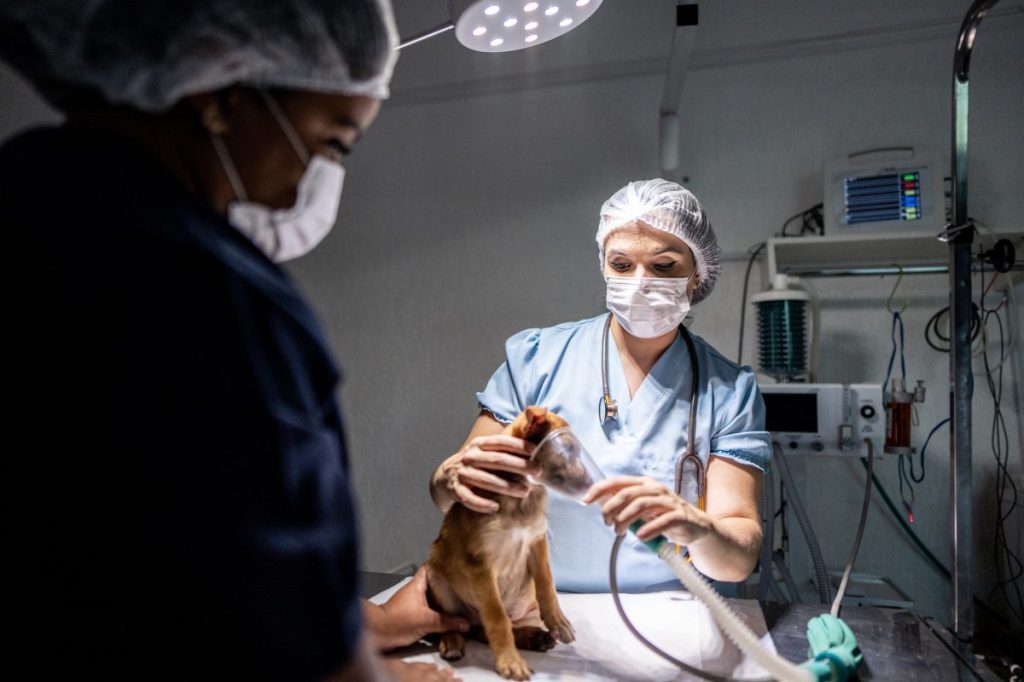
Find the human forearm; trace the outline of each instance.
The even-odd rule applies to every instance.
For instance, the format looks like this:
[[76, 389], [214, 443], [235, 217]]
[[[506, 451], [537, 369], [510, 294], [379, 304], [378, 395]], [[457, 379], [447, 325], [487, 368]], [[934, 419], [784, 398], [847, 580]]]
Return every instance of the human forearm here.
[[739, 582], [748, 578], [756, 565], [762, 542], [762, 530], [759, 523], [751, 519], [743, 517], [729, 517], [725, 518], [712, 518], [707, 532], [701, 537], [690, 542], [687, 546], [695, 567], [708, 577], [717, 580], [728, 582]]
[[431, 608], [427, 596], [428, 586], [426, 566], [421, 566], [410, 581], [397, 590], [387, 601], [379, 605], [363, 600], [362, 616], [366, 627], [373, 637], [373, 644], [381, 651], [387, 651], [409, 645], [431, 633], [454, 631], [465, 632], [469, 624], [464, 619], [439, 613]]
[[374, 648], [382, 652], [401, 646], [404, 642], [399, 642], [394, 634], [390, 632], [390, 627], [385, 610], [382, 606], [364, 600], [362, 610], [365, 627], [372, 634], [371, 643]]
[[599, 481], [587, 493], [583, 502], [601, 501], [601, 509], [605, 522], [615, 527], [617, 533], [626, 532], [635, 522], [642, 522], [636, 530], [637, 538], [646, 541], [663, 534], [671, 542], [687, 546], [696, 567], [708, 577], [718, 580], [736, 582], [746, 579], [756, 563], [761, 544], [761, 527], [756, 503], [753, 499], [754, 483], [744, 486], [741, 479], [729, 480], [728, 470], [712, 468], [721, 487], [710, 491], [707, 511], [690, 504], [671, 491], [662, 483], [646, 477], [619, 476]]

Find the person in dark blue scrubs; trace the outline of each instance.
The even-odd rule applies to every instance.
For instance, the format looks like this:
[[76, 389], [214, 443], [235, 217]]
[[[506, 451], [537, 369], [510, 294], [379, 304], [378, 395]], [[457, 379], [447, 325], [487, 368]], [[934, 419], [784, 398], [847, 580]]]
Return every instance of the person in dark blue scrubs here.
[[417, 594], [406, 591], [390, 620], [357, 597], [358, 540], [337, 391], [340, 373], [312, 311], [279, 263], [309, 251], [334, 225], [344, 171], [340, 161], [375, 118], [394, 63], [395, 33], [388, 0], [263, 2], [161, 0], [84, 2], [7, 4], [0, 11], [0, 55], [68, 117], [64, 125], [23, 133], [0, 147], [0, 224], [6, 240], [4, 276], [6, 442], [1, 494], [4, 507], [4, 619], [7, 633], [0, 673], [4, 679], [366, 679], [452, 679], [434, 666], [379, 662], [363, 634], [364, 608], [371, 626], [388, 630], [387, 645], [411, 641], [433, 628], [448, 629]]

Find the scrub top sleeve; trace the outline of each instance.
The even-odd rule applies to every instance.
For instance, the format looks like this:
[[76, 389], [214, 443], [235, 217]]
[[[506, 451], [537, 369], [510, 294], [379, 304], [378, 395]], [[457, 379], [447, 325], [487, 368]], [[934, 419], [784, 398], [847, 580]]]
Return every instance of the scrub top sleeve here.
[[533, 366], [540, 344], [540, 329], [527, 329], [512, 336], [506, 342], [506, 360], [493, 374], [483, 391], [477, 393], [477, 400], [481, 409], [490, 413], [498, 421], [506, 424], [511, 423], [522, 410], [534, 401], [535, 386], [532, 380]]
[[740, 372], [724, 404], [716, 409], [716, 428], [710, 443], [711, 454], [735, 460], [740, 463], [766, 471], [771, 457], [771, 448], [769, 435], [765, 430], [765, 406], [752, 372], [744, 368]]

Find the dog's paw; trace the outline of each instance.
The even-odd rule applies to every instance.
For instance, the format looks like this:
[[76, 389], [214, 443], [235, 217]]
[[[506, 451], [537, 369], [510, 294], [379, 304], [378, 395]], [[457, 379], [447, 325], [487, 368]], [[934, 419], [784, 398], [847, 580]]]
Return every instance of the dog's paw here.
[[514, 635], [517, 648], [525, 650], [536, 651], [546, 651], [554, 647], [556, 643], [554, 636], [547, 630], [537, 626], [522, 626], [514, 629]]
[[460, 659], [464, 656], [465, 646], [465, 640], [463, 636], [456, 632], [446, 632], [440, 639], [438, 648], [440, 656], [445, 660], [451, 661]]
[[502, 653], [496, 656], [496, 670], [504, 679], [523, 680], [529, 680], [532, 671], [517, 651], [513, 649], [512, 651]]
[[572, 643], [575, 639], [575, 634], [574, 629], [570, 622], [563, 613], [559, 610], [543, 619], [545, 625], [557, 641], [564, 643]]

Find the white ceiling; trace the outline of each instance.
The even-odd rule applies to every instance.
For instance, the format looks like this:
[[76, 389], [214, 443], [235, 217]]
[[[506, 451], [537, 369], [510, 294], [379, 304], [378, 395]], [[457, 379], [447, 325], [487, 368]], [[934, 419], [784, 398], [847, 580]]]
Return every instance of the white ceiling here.
[[[532, 84], [636, 73], [651, 73], [667, 66], [673, 37], [676, 0], [606, 0], [591, 19], [563, 37], [523, 51], [490, 54], [471, 51], [459, 45], [452, 31], [405, 48], [399, 60], [392, 87], [396, 103], [465, 94], [503, 81], [527, 88]], [[851, 41], [879, 40], [894, 41], [949, 35], [951, 57], [957, 29], [971, 0], [859, 0], [850, 3], [831, 0], [709, 0], [700, 4], [700, 20], [692, 59], [696, 66], [727, 63], [741, 53], [751, 60], [785, 51], [814, 50], [840, 50]], [[443, 23], [448, 19], [448, 0], [392, 0], [400, 33], [404, 38]], [[1022, 0], [1002, 1], [986, 22], [1020, 21], [1024, 6]]]

